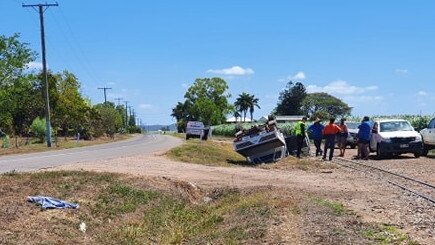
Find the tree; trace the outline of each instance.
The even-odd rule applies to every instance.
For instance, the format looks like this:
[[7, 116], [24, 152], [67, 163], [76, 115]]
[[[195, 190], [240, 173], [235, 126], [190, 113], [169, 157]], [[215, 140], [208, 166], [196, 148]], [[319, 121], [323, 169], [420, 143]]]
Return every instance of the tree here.
[[100, 118], [98, 118], [99, 120], [95, 123], [99, 123], [104, 133], [113, 138], [115, 134], [122, 126], [122, 118], [121, 116], [115, 108], [114, 104], [111, 102], [106, 102], [108, 103], [97, 104], [95, 107], [98, 112], [99, 112]]
[[302, 103], [302, 110], [304, 114], [309, 116], [312, 118], [318, 117], [324, 120], [333, 117], [346, 116], [351, 114], [352, 108], [345, 103], [339, 99], [333, 96], [326, 93], [311, 93], [306, 96]]
[[253, 114], [255, 110], [255, 107], [259, 108], [260, 109], [261, 109], [258, 103], [259, 101], [259, 99], [254, 97], [256, 96], [255, 95], [251, 95], [250, 97], [249, 104], [249, 110], [250, 114], [251, 122], [253, 122]]
[[177, 131], [180, 133], [184, 132], [187, 125], [187, 123], [190, 119], [189, 112], [189, 102], [188, 104], [186, 100], [184, 103], [180, 102], [178, 102], [176, 106], [172, 109], [172, 113], [171, 116], [176, 118], [177, 122]]
[[39, 83], [34, 76], [30, 75], [22, 76], [15, 79], [12, 84], [4, 85], [0, 91], [0, 127], [4, 129], [8, 134], [12, 134], [15, 139], [15, 145], [18, 147], [17, 135], [27, 135], [28, 132], [33, 119], [43, 115], [44, 104], [40, 92]]
[[3, 35], [0, 35], [0, 88], [6, 85], [11, 84], [18, 78], [22, 76], [25, 69], [28, 63], [34, 61], [36, 54], [28, 48], [28, 44], [19, 42], [20, 34], [15, 34], [10, 37], [7, 37]]
[[90, 106], [80, 93], [80, 84], [77, 79], [75, 75], [67, 71], [54, 75], [56, 82], [57, 101], [52, 111], [53, 119], [52, 118], [53, 125], [58, 125], [62, 129], [65, 139], [68, 135], [70, 130], [77, 132], [81, 131], [84, 123], [85, 112], [90, 109]]
[[221, 124], [226, 120], [225, 116], [229, 113], [232, 107], [228, 102], [230, 95], [227, 91], [228, 87], [227, 83], [223, 79], [215, 77], [216, 78], [208, 78], [196, 79], [194, 83], [185, 94], [186, 99], [185, 103], [187, 111], [187, 115], [192, 119], [203, 121], [205, 125]]
[[236, 109], [240, 114], [243, 118], [244, 123], [246, 120], [246, 116], [247, 112], [250, 108], [251, 95], [247, 94], [249, 93], [242, 92], [244, 93], [240, 94], [239, 95], [234, 104], [234, 105]]
[[249, 110], [250, 113], [250, 118], [252, 123], [253, 119], [253, 114], [255, 110], [255, 107], [260, 108], [258, 104], [259, 99], [254, 97], [256, 96], [255, 95], [251, 95], [245, 92], [241, 93], [243, 94], [239, 94], [239, 96], [236, 100], [234, 104], [234, 106], [239, 113], [243, 116], [243, 120], [245, 123], [246, 119], [246, 115]]
[[305, 87], [302, 83], [298, 82], [294, 83], [292, 81], [288, 81], [287, 87], [284, 91], [280, 92], [279, 101], [275, 110], [276, 115], [300, 115], [304, 112], [301, 109], [302, 102], [306, 95], [306, 91]]

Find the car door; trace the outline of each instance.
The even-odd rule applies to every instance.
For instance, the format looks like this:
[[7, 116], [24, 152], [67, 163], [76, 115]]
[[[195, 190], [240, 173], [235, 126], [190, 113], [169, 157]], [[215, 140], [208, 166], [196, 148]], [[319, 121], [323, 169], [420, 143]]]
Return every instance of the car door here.
[[375, 122], [372, 128], [372, 133], [370, 139], [370, 144], [369, 146], [371, 150], [375, 151], [377, 150], [378, 136], [379, 135], [377, 135], [379, 131], [378, 127], [379, 123], [377, 122]]
[[432, 119], [428, 126], [426, 133], [428, 137], [428, 140], [431, 145], [434, 145], [435, 143], [435, 118], [433, 119]]

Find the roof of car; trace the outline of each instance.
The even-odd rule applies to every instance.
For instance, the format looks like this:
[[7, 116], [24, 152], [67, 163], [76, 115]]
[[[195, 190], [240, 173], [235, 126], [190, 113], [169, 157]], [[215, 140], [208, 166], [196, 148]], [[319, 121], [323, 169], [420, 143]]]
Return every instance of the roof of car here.
[[378, 119], [374, 121], [377, 122], [396, 122], [401, 121], [408, 122], [407, 120], [401, 119]]

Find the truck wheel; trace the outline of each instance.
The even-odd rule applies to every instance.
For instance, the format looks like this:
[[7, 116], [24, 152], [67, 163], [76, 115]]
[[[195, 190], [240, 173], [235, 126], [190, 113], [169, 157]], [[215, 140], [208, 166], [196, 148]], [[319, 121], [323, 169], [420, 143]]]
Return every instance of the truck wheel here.
[[423, 144], [423, 149], [421, 155], [423, 156], [427, 156], [429, 151], [429, 149], [427, 145]]
[[384, 155], [381, 151], [379, 143], [377, 146], [376, 152], [376, 156], [378, 160], [382, 160], [384, 157]]

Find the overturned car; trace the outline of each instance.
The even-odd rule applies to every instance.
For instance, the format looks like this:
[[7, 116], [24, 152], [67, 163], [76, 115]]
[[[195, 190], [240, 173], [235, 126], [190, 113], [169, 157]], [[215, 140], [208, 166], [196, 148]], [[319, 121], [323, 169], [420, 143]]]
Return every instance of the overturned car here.
[[248, 162], [256, 164], [261, 163], [275, 162], [285, 157], [287, 152], [286, 142], [284, 136], [281, 131], [277, 128], [275, 120], [269, 120], [266, 124], [258, 126], [253, 126], [250, 130], [241, 129], [236, 133], [236, 137], [233, 143], [234, 150], [246, 158]]

